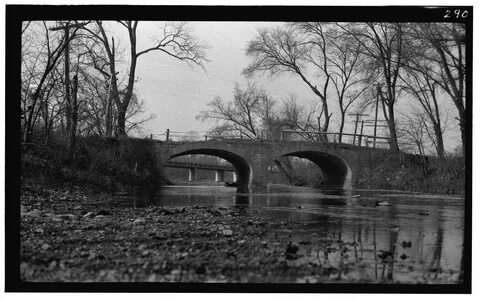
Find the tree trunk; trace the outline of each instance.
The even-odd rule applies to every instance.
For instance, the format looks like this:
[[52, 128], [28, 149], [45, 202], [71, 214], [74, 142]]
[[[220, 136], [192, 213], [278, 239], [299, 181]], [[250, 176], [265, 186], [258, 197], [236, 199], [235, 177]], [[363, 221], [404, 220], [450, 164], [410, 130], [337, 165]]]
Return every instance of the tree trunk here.
[[398, 145], [396, 129], [395, 124], [394, 112], [393, 108], [393, 104], [391, 105], [387, 104], [388, 110], [388, 118], [386, 118], [387, 121], [390, 134], [390, 141], [389, 139], [390, 150], [395, 152], [400, 150]]
[[68, 143], [70, 144], [71, 136], [70, 138], [71, 130], [71, 121], [72, 115], [71, 98], [69, 70], [69, 47], [68, 43], [69, 39], [69, 29], [68, 26], [65, 32], [66, 38], [65, 40], [67, 44], [66, 43], [64, 51], [65, 53], [64, 72], [65, 80], [65, 88], [66, 110], [66, 134]]
[[28, 114], [24, 131], [24, 142], [27, 143], [31, 143], [32, 141], [32, 135], [33, 127], [35, 123], [34, 116], [36, 104], [37, 102], [40, 97], [40, 92], [37, 87], [37, 91], [32, 95], [32, 104], [27, 107]]
[[119, 106], [117, 112], [118, 110], [117, 117], [117, 122], [116, 135], [121, 136], [126, 136], [125, 126], [126, 122], [126, 106], [122, 106], [124, 105], [120, 106]]
[[112, 106], [111, 99], [109, 99], [108, 102], [107, 106], [106, 123], [106, 129], [105, 133], [106, 137], [111, 137], [112, 135]]
[[106, 115], [105, 122], [105, 127], [106, 125], [105, 132], [105, 136], [108, 137], [112, 137], [112, 106], [111, 87], [112, 85], [110, 83], [109, 87], [107, 103]]
[[440, 124], [435, 123], [434, 126], [434, 131], [436, 139], [436, 148], [438, 156], [443, 159], [445, 156], [444, 144], [443, 137], [441, 129]]
[[463, 155], [465, 158], [466, 154], [466, 146], [467, 142], [466, 133], [466, 120], [465, 111], [462, 106], [461, 110], [460, 108], [458, 109], [459, 117], [459, 122], [461, 134], [462, 143]]
[[344, 127], [345, 119], [345, 112], [341, 112], [341, 118], [339, 132], [339, 139], [338, 143], [342, 143], [342, 136]]
[[43, 103], [44, 115], [43, 117], [44, 121], [44, 128], [45, 134], [44, 141], [45, 145], [48, 145], [49, 131], [49, 124], [48, 103], [45, 99]]
[[69, 157], [70, 159], [74, 159], [74, 155], [76, 146], [76, 133], [77, 129], [78, 111], [77, 90], [78, 92], [78, 79], [76, 75], [73, 78], [72, 100], [71, 117], [71, 131], [69, 135]]

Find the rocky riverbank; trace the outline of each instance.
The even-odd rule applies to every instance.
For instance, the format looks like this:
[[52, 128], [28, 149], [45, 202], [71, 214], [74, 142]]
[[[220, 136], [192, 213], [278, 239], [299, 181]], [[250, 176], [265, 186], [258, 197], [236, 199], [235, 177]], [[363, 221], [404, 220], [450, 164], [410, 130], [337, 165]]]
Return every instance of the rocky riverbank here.
[[79, 189], [50, 189], [33, 185], [23, 185], [21, 199], [21, 276], [24, 281], [59, 282], [114, 282], [118, 281], [167, 282], [274, 282], [302, 283], [329, 282], [392, 282], [388, 277], [388, 270], [395, 260], [395, 272], [408, 275], [403, 282], [416, 283], [455, 283], [454, 275], [444, 272], [432, 274], [416, 271], [414, 265], [407, 260], [394, 259], [386, 251], [372, 257], [377, 265], [378, 277], [373, 276], [374, 261], [354, 257], [359, 243], [324, 237], [315, 234], [300, 236], [296, 235], [304, 225], [291, 220], [273, 220], [259, 210], [236, 207], [229, 208], [196, 206], [179, 208], [151, 207], [137, 209], [114, 207], [114, 195], [89, 193]]

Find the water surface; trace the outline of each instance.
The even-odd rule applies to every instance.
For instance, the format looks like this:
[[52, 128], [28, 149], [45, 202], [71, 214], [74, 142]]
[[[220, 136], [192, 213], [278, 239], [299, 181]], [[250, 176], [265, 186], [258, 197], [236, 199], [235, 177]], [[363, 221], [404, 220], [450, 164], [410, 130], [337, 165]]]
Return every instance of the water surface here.
[[[417, 195], [392, 191], [355, 190], [347, 192], [327, 191], [311, 188], [303, 188], [279, 185], [269, 186], [265, 192], [246, 194], [237, 194], [234, 187], [210, 186], [168, 186], [154, 194], [141, 192], [132, 197], [119, 199], [116, 205], [138, 207], [157, 206], [182, 207], [200, 205], [212, 205], [218, 207], [242, 206], [249, 208], [248, 212], [260, 212], [275, 219], [288, 220], [301, 225], [300, 229], [289, 234], [293, 242], [309, 240], [347, 242], [350, 247], [340, 251], [334, 248], [326, 254], [318, 254], [313, 244], [307, 251], [306, 257], [316, 257], [320, 264], [341, 265], [349, 264], [349, 273], [358, 273], [358, 278], [413, 283], [421, 282], [444, 283], [456, 283], [462, 280], [463, 268], [462, 264], [464, 228], [464, 197]], [[388, 202], [389, 206], [374, 206], [379, 202]]]

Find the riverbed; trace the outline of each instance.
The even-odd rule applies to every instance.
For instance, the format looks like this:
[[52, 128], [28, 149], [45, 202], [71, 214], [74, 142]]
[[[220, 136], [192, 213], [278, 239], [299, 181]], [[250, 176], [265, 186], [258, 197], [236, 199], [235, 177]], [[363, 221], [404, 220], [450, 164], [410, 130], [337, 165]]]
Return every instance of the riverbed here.
[[[79, 191], [46, 190], [37, 194], [27, 192], [22, 195], [22, 277], [28, 281], [143, 281], [166, 282], [275, 282], [298, 283], [334, 282], [361, 283], [461, 283], [463, 271], [464, 198], [459, 196], [438, 196], [392, 191], [357, 190], [349, 191], [328, 191], [316, 189], [273, 185], [264, 190], [246, 194], [237, 194], [234, 188], [218, 186], [168, 186], [157, 192], [139, 190], [128, 195], [87, 195]], [[38, 209], [39, 215], [27, 214]]]

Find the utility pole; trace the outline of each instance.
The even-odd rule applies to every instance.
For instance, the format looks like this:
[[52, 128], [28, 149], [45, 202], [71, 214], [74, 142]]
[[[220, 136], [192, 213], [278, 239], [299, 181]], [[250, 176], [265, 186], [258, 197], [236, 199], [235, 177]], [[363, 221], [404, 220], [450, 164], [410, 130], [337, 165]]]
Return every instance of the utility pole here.
[[361, 146], [362, 139], [363, 135], [364, 121], [365, 120], [362, 120], [360, 134], [359, 139], [358, 146]]
[[[353, 142], [352, 144], [355, 144], [356, 142], [357, 131], [358, 127], [359, 117], [362, 116], [369, 116], [366, 114], [357, 113], [355, 114], [347, 114], [350, 116], [356, 116], [355, 122], [355, 126]], [[363, 125], [362, 126], [362, 132], [363, 130]], [[363, 120], [362, 123], [363, 124]]]

